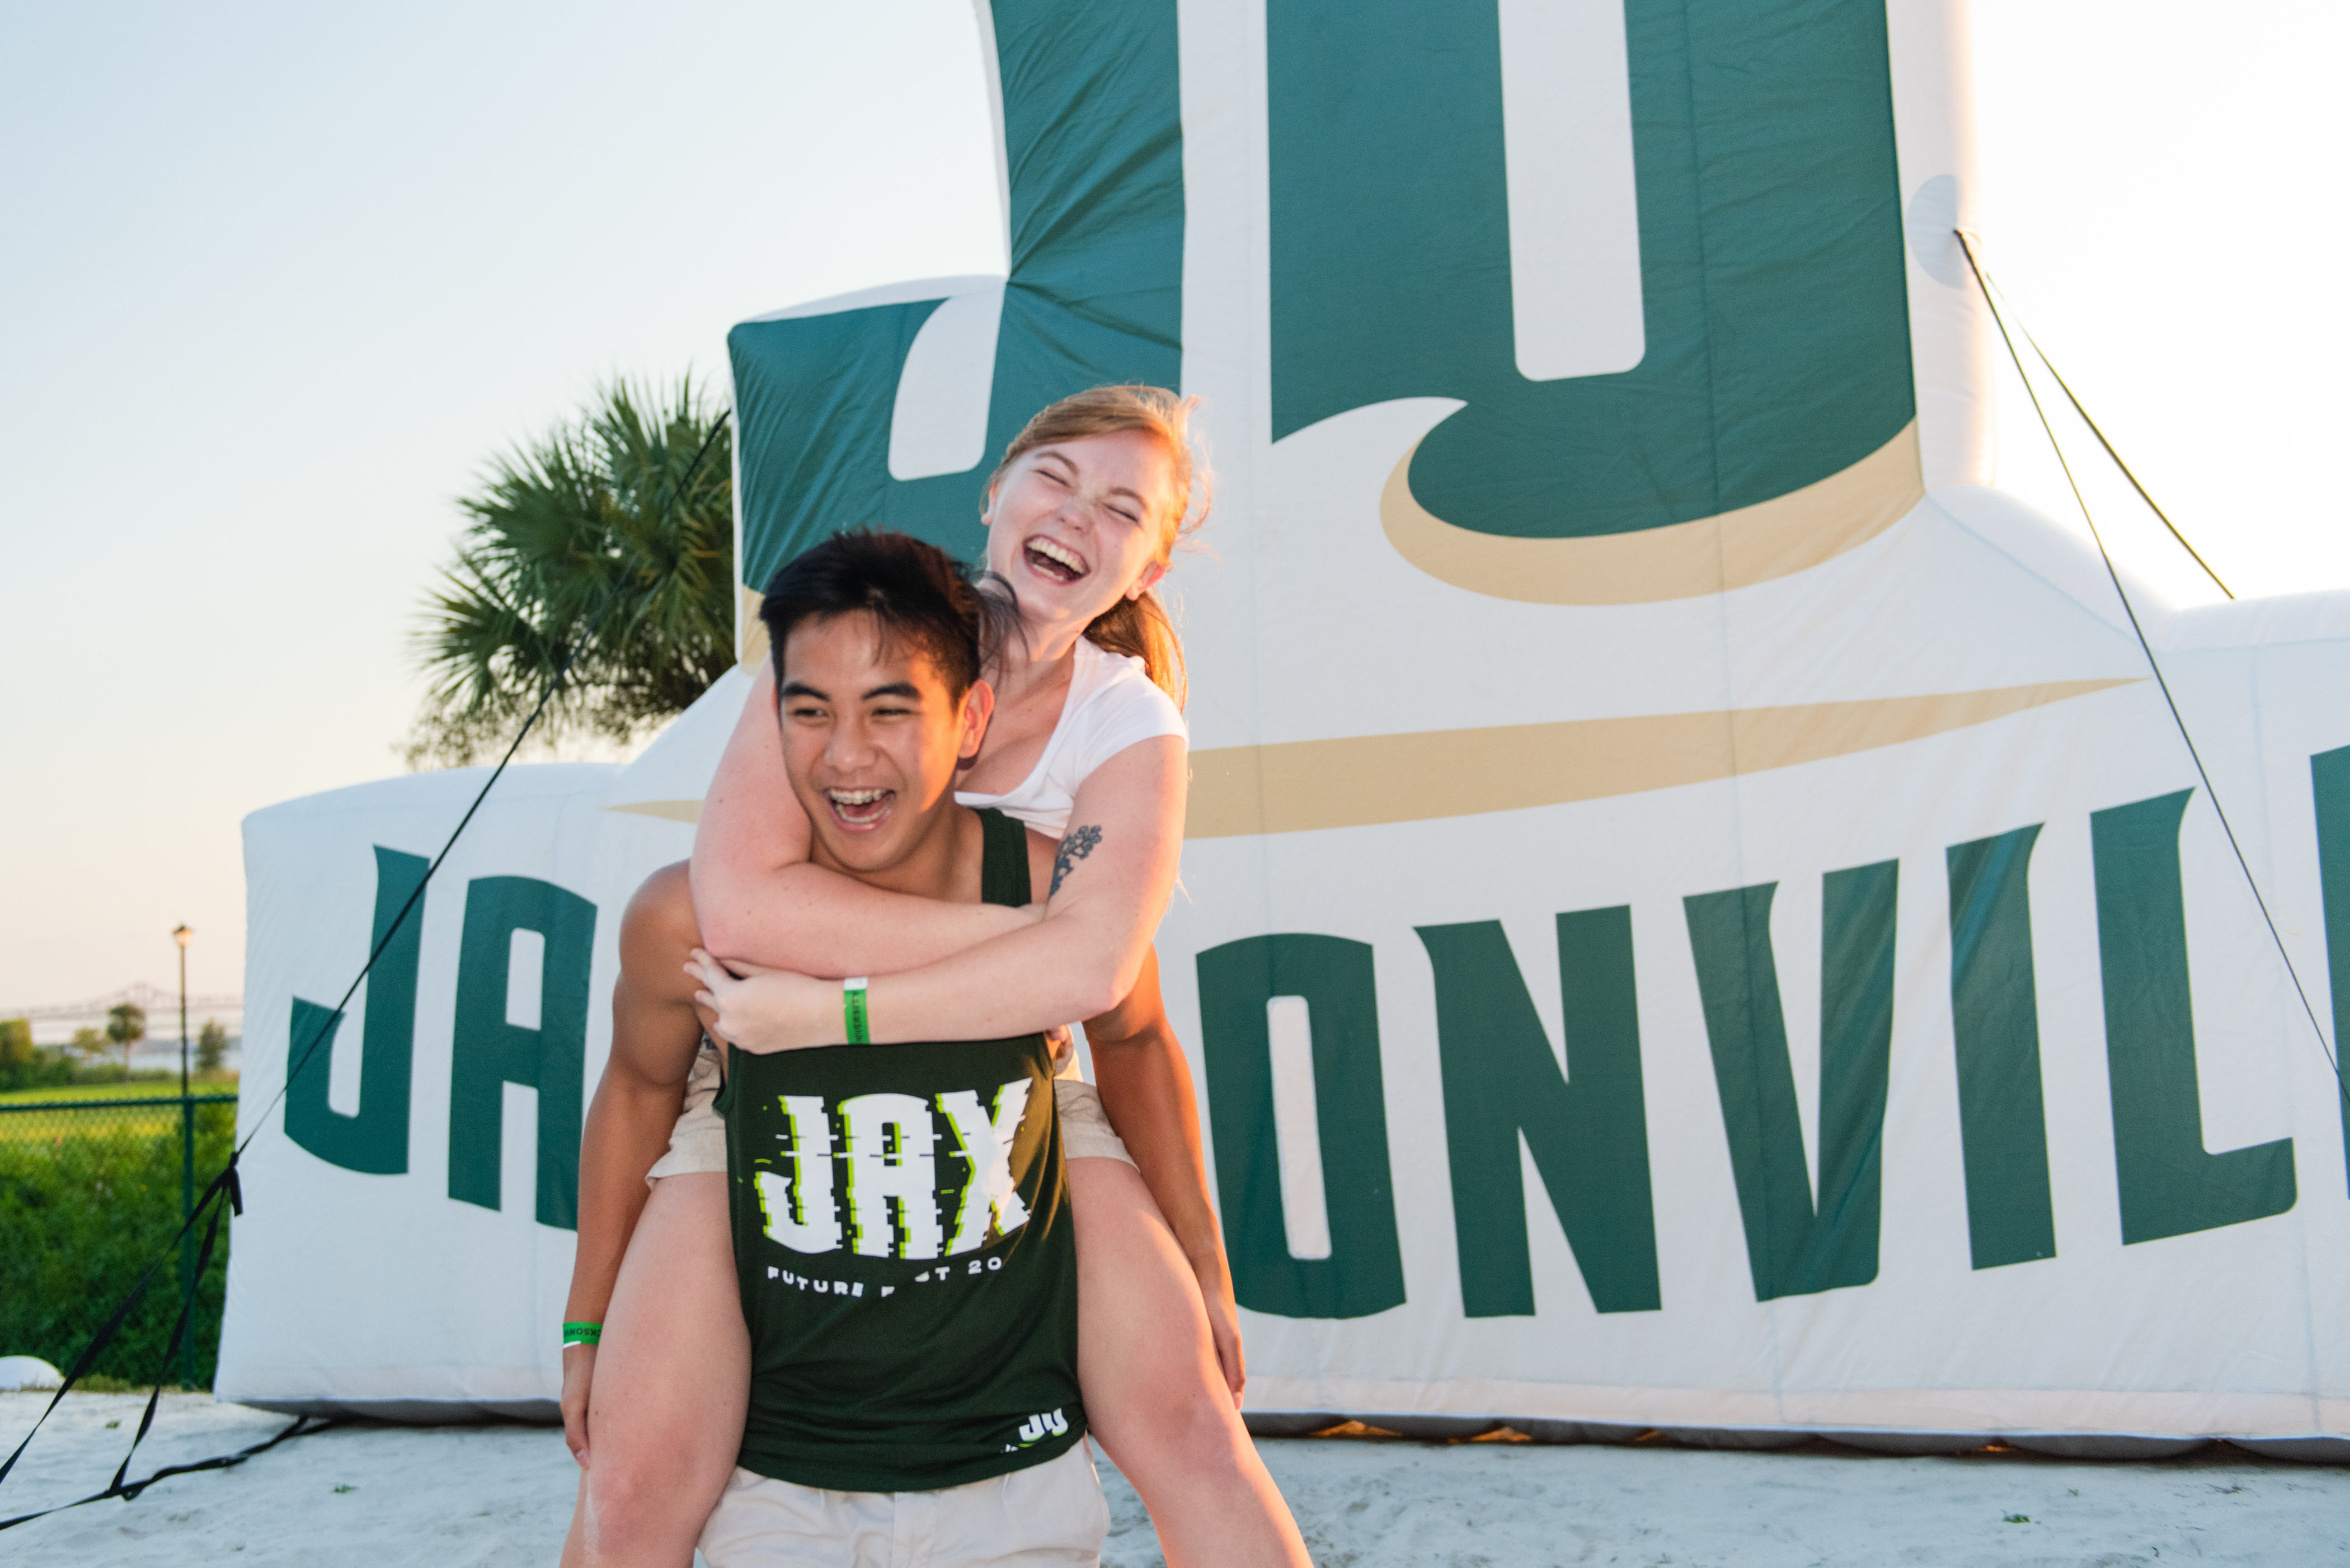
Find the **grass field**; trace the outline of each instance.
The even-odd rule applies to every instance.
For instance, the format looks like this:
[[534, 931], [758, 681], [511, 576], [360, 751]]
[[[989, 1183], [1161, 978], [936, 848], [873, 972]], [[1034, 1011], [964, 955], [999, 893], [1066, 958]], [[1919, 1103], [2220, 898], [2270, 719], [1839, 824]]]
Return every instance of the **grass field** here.
[[[46, 1087], [0, 1094], [0, 1146], [57, 1145], [69, 1138], [135, 1139], [178, 1133], [181, 1116], [176, 1080], [169, 1084], [139, 1083]], [[225, 1077], [209, 1082], [192, 1083], [192, 1093], [198, 1098], [236, 1093], [236, 1080]], [[106, 1108], [116, 1101], [167, 1097], [175, 1103]], [[198, 1105], [198, 1113], [216, 1115], [233, 1106]], [[15, 1109], [36, 1105], [76, 1107], [49, 1110]]]

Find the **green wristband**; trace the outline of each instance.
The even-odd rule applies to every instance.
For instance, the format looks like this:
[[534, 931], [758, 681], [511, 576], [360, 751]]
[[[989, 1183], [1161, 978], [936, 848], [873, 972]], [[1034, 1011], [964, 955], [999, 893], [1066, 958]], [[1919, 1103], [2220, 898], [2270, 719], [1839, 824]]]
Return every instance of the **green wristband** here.
[[567, 1322], [562, 1324], [562, 1343], [565, 1347], [575, 1345], [596, 1345], [599, 1344], [602, 1325], [600, 1322]]
[[859, 1045], [870, 1044], [867, 989], [869, 981], [866, 976], [845, 979], [842, 984], [844, 1023], [847, 1044]]

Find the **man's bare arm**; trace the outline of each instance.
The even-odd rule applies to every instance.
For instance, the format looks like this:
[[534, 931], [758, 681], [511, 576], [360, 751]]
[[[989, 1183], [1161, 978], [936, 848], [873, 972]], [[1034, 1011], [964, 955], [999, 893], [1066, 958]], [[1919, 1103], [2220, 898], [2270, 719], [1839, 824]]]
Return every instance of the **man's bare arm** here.
[[[601, 1323], [630, 1236], [649, 1196], [646, 1174], [666, 1149], [702, 1032], [681, 961], [696, 940], [685, 867], [682, 862], [654, 873], [635, 895], [622, 919], [621, 972], [615, 988], [613, 1045], [586, 1120], [580, 1150], [578, 1228], [574, 1271], [564, 1320]], [[586, 1462], [585, 1406], [594, 1357], [593, 1346], [566, 1349], [563, 1409], [569, 1446]]]

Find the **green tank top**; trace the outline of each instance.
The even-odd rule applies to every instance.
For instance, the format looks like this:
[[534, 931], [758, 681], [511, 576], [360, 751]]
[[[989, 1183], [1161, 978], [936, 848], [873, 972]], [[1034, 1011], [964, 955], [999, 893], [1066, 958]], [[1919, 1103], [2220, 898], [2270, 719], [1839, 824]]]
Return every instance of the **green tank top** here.
[[[716, 1107], [726, 1121], [731, 1219], [742, 1303], [752, 1345], [752, 1386], [739, 1465], [759, 1474], [806, 1486], [851, 1491], [929, 1491], [986, 1479], [1057, 1458], [1086, 1431], [1076, 1374], [1076, 1268], [1049, 1053], [1041, 1033], [1007, 1040], [832, 1047], [762, 1054], [733, 1052]], [[1031, 901], [1025, 827], [997, 812], [983, 809], [983, 899], [994, 904]]]

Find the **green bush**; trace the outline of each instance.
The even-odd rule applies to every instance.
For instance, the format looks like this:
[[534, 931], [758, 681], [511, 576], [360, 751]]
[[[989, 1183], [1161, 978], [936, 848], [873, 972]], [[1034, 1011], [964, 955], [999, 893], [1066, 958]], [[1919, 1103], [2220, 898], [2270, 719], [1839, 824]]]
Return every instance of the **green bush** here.
[[75, 1080], [77, 1069], [69, 1058], [60, 1053], [35, 1051], [25, 1056], [12, 1061], [0, 1061], [0, 1092], [36, 1088], [70, 1085]]
[[[168, 1132], [155, 1132], [152, 1110], [142, 1118], [95, 1110], [0, 1116], [0, 1354], [36, 1355], [66, 1371], [158, 1255], [165, 1258], [145, 1299], [91, 1370], [127, 1382], [181, 1381], [180, 1367], [163, 1361], [180, 1303], [177, 1252], [168, 1245], [181, 1222], [182, 1165], [176, 1108]], [[229, 1222], [224, 1220], [213, 1259], [199, 1286], [192, 1322], [194, 1386], [210, 1386], [216, 1359], [225, 1282]], [[234, 1106], [196, 1106], [196, 1168], [199, 1189], [225, 1164], [234, 1138]]]

